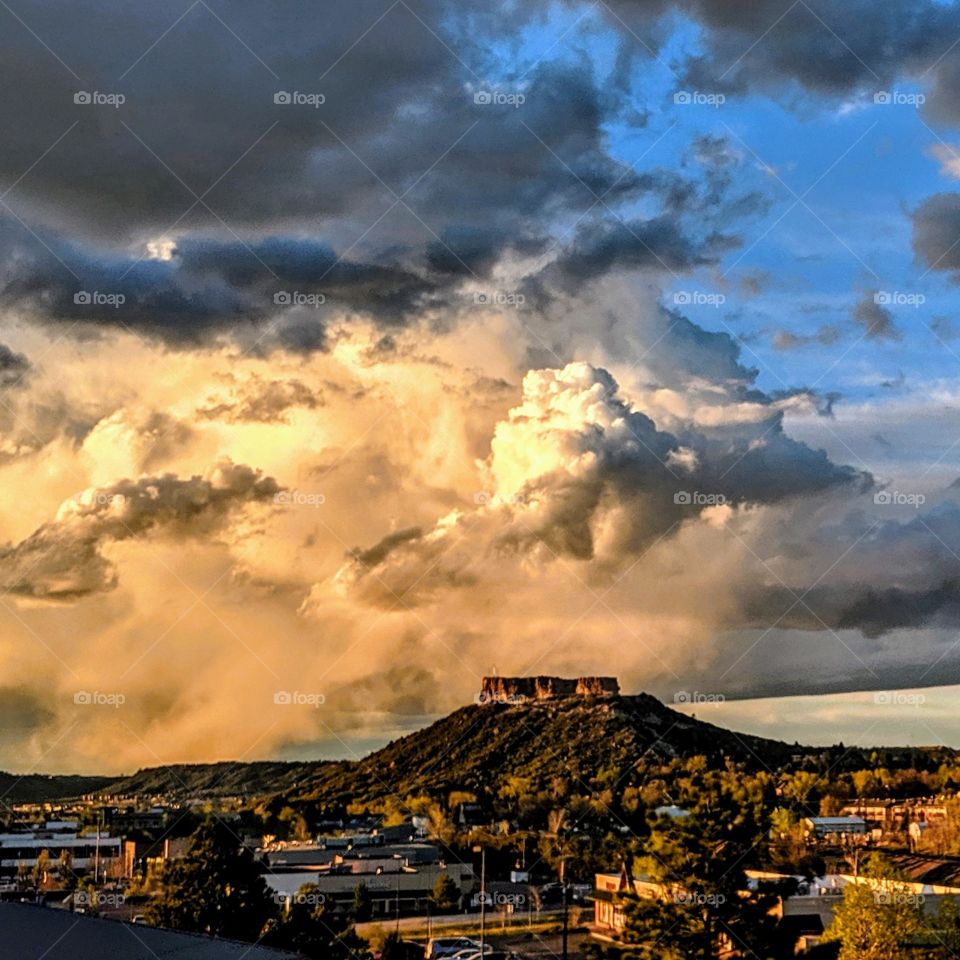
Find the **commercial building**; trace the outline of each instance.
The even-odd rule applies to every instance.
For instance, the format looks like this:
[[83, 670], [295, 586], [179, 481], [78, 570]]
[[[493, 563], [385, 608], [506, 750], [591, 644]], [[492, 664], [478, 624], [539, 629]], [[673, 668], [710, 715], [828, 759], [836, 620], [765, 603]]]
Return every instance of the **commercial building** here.
[[803, 825], [807, 835], [815, 839], [838, 838], [842, 836], [865, 836], [868, 831], [867, 821], [861, 816], [837, 816], [835, 817], [808, 817], [803, 820]]
[[42, 828], [0, 834], [0, 877], [15, 877], [21, 870], [34, 868], [43, 850], [47, 852], [53, 867], [62, 854], [66, 850], [71, 858], [71, 869], [75, 872], [114, 872], [122, 862], [122, 839], [102, 832], [79, 834], [74, 824], [72, 829], [60, 829], [62, 823], [50, 822]]
[[305, 884], [316, 884], [315, 896], [323, 897], [322, 902], [331, 910], [341, 912], [351, 910], [357, 886], [362, 883], [370, 899], [372, 918], [426, 913], [430, 908], [432, 895], [438, 880], [445, 876], [451, 878], [459, 890], [461, 899], [468, 898], [475, 884], [475, 876], [471, 865], [438, 863], [410, 866], [397, 859], [378, 859], [343, 861], [318, 870], [268, 870], [264, 879], [277, 898], [288, 900], [294, 898]]

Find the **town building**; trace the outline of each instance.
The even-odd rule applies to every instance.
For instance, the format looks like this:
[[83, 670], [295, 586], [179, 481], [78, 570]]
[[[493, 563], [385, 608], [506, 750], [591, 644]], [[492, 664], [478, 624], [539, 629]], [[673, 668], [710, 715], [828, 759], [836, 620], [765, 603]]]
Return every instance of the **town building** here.
[[400, 860], [350, 860], [325, 870], [268, 871], [263, 878], [278, 899], [293, 900], [305, 884], [315, 884], [325, 906], [335, 912], [345, 912], [351, 909], [357, 887], [362, 882], [371, 901], [371, 913], [373, 918], [426, 913], [430, 909], [432, 895], [437, 881], [444, 876], [450, 877], [456, 884], [462, 900], [467, 899], [475, 884], [475, 876], [471, 864], [427, 864], [416, 867], [406, 866]]
[[101, 832], [78, 834], [75, 823], [71, 829], [61, 829], [61, 822], [51, 822], [40, 828], [0, 834], [0, 877], [9, 878], [14, 877], [23, 870], [34, 868], [42, 851], [46, 850], [53, 867], [65, 850], [71, 858], [71, 868], [75, 873], [99, 872], [104, 875], [116, 873], [121, 869], [122, 857], [122, 838]]
[[838, 839], [844, 836], [865, 836], [868, 831], [866, 819], [859, 816], [837, 816], [833, 817], [809, 817], [804, 819], [802, 823], [807, 836], [817, 839]]
[[663, 885], [645, 876], [628, 877], [626, 870], [622, 869], [619, 873], [603, 873], [595, 875], [594, 898], [594, 925], [598, 932], [616, 935], [623, 931], [625, 919], [622, 907], [622, 897], [631, 895], [644, 899], [653, 899], [661, 897], [664, 892]]

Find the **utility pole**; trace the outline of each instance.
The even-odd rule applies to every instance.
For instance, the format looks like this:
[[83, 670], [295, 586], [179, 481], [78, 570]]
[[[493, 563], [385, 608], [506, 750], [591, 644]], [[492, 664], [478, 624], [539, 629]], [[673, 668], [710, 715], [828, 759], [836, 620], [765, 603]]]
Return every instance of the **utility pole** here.
[[95, 886], [99, 883], [100, 850], [100, 836], [103, 817], [102, 809], [98, 812], [97, 825], [97, 829], [95, 847], [95, 857], [94, 880]]
[[481, 909], [480, 930], [480, 954], [482, 960], [485, 954], [485, 929], [486, 907], [485, 876], [485, 848], [482, 844], [473, 848], [475, 852], [479, 850], [481, 854], [481, 874], [480, 905]]
[[395, 912], [396, 918], [396, 935], [399, 940], [400, 922], [400, 875], [399, 871], [396, 875], [396, 908]]
[[568, 898], [567, 885], [565, 875], [566, 856], [563, 856], [560, 861], [560, 876], [562, 892], [562, 939], [561, 960], [568, 960]]

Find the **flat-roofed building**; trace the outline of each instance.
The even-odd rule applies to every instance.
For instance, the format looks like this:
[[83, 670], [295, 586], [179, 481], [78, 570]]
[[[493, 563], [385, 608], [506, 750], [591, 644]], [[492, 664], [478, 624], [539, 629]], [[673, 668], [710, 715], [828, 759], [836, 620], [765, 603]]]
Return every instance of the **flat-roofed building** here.
[[270, 870], [263, 878], [278, 899], [292, 899], [305, 884], [315, 884], [324, 904], [334, 911], [350, 910], [357, 887], [362, 881], [370, 898], [374, 917], [393, 916], [397, 914], [418, 914], [427, 911], [437, 881], [444, 876], [450, 877], [456, 884], [462, 897], [468, 897], [475, 883], [473, 868], [469, 863], [441, 864], [429, 864], [414, 868], [401, 866], [397, 869], [398, 861], [391, 860], [389, 869], [377, 869], [384, 865], [377, 861], [347, 861], [331, 870], [315, 871], [306, 870], [282, 871]]
[[56, 830], [41, 829], [37, 830], [0, 834], [0, 876], [16, 875], [22, 868], [33, 869], [42, 851], [46, 850], [53, 865], [64, 851], [70, 852], [72, 870], [79, 872], [88, 872], [96, 868], [103, 870], [116, 864], [122, 864], [122, 838], [103, 833], [79, 834], [73, 831], [61, 832]]
[[803, 825], [808, 835], [821, 839], [829, 837], [837, 837], [842, 835], [855, 836], [863, 836], [868, 832], [867, 821], [862, 816], [838, 816], [834, 817], [808, 817], [803, 820]]

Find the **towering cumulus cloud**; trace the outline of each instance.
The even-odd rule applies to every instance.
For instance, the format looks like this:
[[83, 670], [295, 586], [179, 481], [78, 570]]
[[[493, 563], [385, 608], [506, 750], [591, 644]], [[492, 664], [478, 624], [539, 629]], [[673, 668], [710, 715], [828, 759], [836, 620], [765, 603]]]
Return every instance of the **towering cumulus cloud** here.
[[338, 578], [362, 596], [389, 606], [401, 595], [409, 604], [446, 586], [475, 585], [478, 569], [488, 563], [531, 561], [544, 566], [565, 556], [589, 564], [589, 576], [611, 575], [639, 557], [656, 540], [676, 531], [685, 520], [695, 520], [705, 504], [720, 518], [739, 506], [776, 503], [828, 491], [833, 487], [864, 488], [871, 480], [788, 438], [782, 431], [780, 411], [754, 411], [754, 420], [722, 422], [722, 416], [709, 426], [691, 426], [676, 435], [658, 430], [654, 422], [623, 399], [609, 371], [576, 362], [558, 370], [531, 370], [523, 380], [523, 399], [494, 430], [490, 456], [484, 467], [490, 491], [479, 494], [476, 510], [448, 514], [431, 531], [410, 530], [388, 536], [373, 549], [357, 553]]

